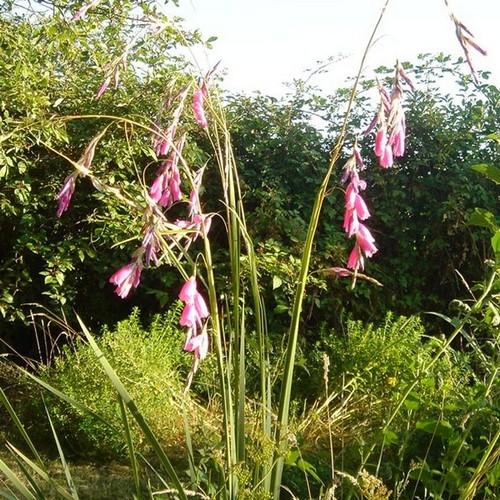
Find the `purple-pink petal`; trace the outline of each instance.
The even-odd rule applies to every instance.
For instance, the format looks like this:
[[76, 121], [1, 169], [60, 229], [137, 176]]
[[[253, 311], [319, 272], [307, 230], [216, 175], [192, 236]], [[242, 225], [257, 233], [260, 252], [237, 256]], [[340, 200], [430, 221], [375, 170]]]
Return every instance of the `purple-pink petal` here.
[[57, 217], [61, 217], [64, 212], [68, 209], [71, 199], [75, 189], [77, 173], [74, 173], [68, 176], [67, 176], [57, 198], [58, 200], [58, 208], [56, 213]]
[[202, 89], [197, 88], [194, 92], [193, 95], [192, 108], [195, 120], [199, 126], [205, 129], [208, 128], [208, 124], [205, 113], [204, 108], [204, 102], [205, 94]]
[[196, 280], [194, 276], [192, 276], [185, 282], [179, 294], [179, 299], [187, 303], [194, 303], [194, 298], [197, 292], [197, 287]]
[[115, 293], [122, 298], [126, 298], [130, 292], [132, 288], [137, 288], [140, 283], [140, 279], [142, 268], [142, 263], [136, 258], [135, 260], [124, 266], [117, 271], [109, 278], [109, 282], [116, 285]]

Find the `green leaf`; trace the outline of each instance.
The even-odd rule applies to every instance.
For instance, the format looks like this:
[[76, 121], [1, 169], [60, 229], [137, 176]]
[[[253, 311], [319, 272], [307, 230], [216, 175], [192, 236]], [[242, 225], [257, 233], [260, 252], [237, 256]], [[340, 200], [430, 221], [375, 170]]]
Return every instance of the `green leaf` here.
[[404, 403], [405, 407], [410, 410], [417, 410], [420, 406], [420, 400], [418, 396], [418, 394], [413, 391], [411, 391]]
[[384, 438], [384, 442], [389, 445], [394, 444], [398, 442], [398, 435], [394, 432], [386, 428], [383, 432]]
[[500, 254], [500, 229], [497, 229], [494, 235], [491, 239], [491, 243], [493, 250], [495, 254]]
[[486, 136], [487, 139], [490, 139], [496, 141], [498, 143], [500, 143], [500, 132], [495, 132], [497, 133], [493, 133]]
[[12, 443], [7, 442], [7, 446], [10, 451], [21, 459], [44, 481], [48, 483], [57, 491], [61, 498], [64, 498], [68, 500], [73, 500], [73, 496], [64, 489], [53, 480], [48, 472], [31, 460], [19, 450], [11, 444]]
[[469, 215], [468, 219], [468, 223], [476, 226], [485, 227], [491, 230], [495, 231], [497, 227], [495, 216], [490, 211], [479, 208], [475, 208], [473, 212]]
[[290, 307], [284, 304], [279, 304], [274, 308], [274, 312], [278, 314], [284, 313], [289, 311]]
[[272, 285], [273, 289], [274, 290], [278, 288], [282, 285], [282, 279], [278, 276], [274, 275], [276, 276], [273, 276], [273, 281]]
[[13, 471], [0, 459], [0, 470], [6, 477], [14, 487], [22, 496], [25, 499], [32, 500], [36, 500], [35, 495], [30, 491]]
[[301, 458], [297, 461], [297, 467], [304, 472], [312, 477], [317, 481], [322, 484], [323, 484], [319, 476], [317, 475], [315, 467], [310, 463]]
[[68, 465], [64, 454], [57, 434], [54, 426], [48, 409], [44, 400], [44, 404], [47, 416], [54, 439], [56, 444], [60, 459], [61, 466], [62, 466], [69, 489], [71, 493], [71, 497], [75, 500], [80, 500]]
[[483, 163], [485, 164], [477, 164], [470, 167], [475, 171], [481, 173], [497, 184], [500, 184], [500, 169], [492, 165]]
[[287, 455], [285, 461], [286, 464], [289, 465], [296, 465], [297, 460], [300, 458], [300, 453], [299, 451], [295, 449], [296, 450], [291, 450]]
[[447, 437], [451, 435], [453, 431], [451, 424], [447, 421], [441, 420], [428, 420], [426, 421], [418, 421], [416, 424], [416, 428], [430, 434], [433, 434], [444, 437]]

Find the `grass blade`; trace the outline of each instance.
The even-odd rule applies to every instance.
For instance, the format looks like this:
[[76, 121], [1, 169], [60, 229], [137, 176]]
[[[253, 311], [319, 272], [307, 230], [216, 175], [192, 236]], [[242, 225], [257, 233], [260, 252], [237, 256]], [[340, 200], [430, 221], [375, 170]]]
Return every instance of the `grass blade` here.
[[31, 500], [37, 500], [35, 496], [25, 485], [13, 471], [7, 465], [4, 461], [0, 459], [0, 470], [7, 478], [11, 483], [16, 490], [22, 495], [24, 499]]
[[134, 483], [136, 491], [136, 495], [138, 499], [142, 498], [140, 482], [138, 463], [136, 458], [129, 424], [124, 403], [121, 397], [118, 396], [119, 405], [123, 424], [129, 456], [133, 474]]
[[38, 384], [56, 396], [69, 404], [75, 408], [94, 417], [114, 431], [118, 430], [103, 417], [84, 405], [60, 391], [36, 376], [20, 367], [17, 368], [26, 376], [32, 379]]
[[1, 498], [5, 498], [7, 500], [18, 500], [18, 499], [15, 495], [11, 493], [6, 490], [0, 490], [0, 496]]
[[31, 440], [22, 423], [18, 417], [15, 411], [11, 405], [4, 391], [0, 387], [0, 400], [4, 405], [11, 418], [19, 432], [29, 447], [31, 451], [39, 463], [42, 464], [43, 462], [36, 448]]
[[27, 457], [19, 450], [10, 443], [7, 443], [8, 448], [11, 452], [15, 454], [27, 464], [37, 474], [45, 481], [51, 485], [57, 492], [60, 497], [69, 500], [73, 500], [72, 495], [68, 493], [65, 489], [60, 486], [53, 481], [49, 474], [34, 462]]
[[194, 459], [194, 454], [192, 444], [191, 434], [189, 426], [189, 422], [187, 416], [185, 401], [184, 399], [182, 406], [183, 421], [184, 427], [184, 431], [187, 449], [188, 453], [188, 457], [190, 477], [193, 484], [197, 486], [198, 482], [197, 472]]
[[33, 489], [36, 497], [40, 498], [44, 498], [44, 495], [37, 482], [35, 478], [23, 463], [20, 458], [15, 455], [13, 457], [26, 478], [30, 485]]
[[77, 318], [83, 333], [108, 377], [141, 429], [149, 443], [154, 449], [157, 456], [178, 492], [181, 500], [187, 500], [183, 487], [170, 461], [155, 435], [145, 420], [123, 384], [109, 363], [79, 316], [77, 314]]
[[79, 500], [78, 494], [67, 463], [55, 429], [49, 412], [46, 405], [44, 400], [44, 405], [49, 423], [57, 448], [68, 486], [71, 493], [72, 499]]

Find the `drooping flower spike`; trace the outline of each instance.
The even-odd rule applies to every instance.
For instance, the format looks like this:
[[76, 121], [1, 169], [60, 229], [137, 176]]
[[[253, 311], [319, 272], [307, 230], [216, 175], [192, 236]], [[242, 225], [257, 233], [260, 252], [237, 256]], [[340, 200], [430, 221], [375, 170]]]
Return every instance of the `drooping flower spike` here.
[[403, 156], [405, 151], [406, 129], [405, 115], [402, 105], [404, 95], [403, 91], [402, 82], [403, 80], [413, 91], [415, 87], [398, 61], [396, 68], [393, 87], [390, 96], [380, 84], [379, 88], [380, 103], [378, 112], [364, 133], [364, 136], [368, 134], [378, 125], [375, 141], [374, 151], [379, 160], [379, 165], [384, 168], [392, 167], [394, 158]]
[[[473, 65], [469, 49], [472, 48], [483, 56], [487, 56], [487, 51], [482, 48], [476, 41], [472, 32], [450, 11], [450, 16], [455, 26], [455, 30], [456, 36], [461, 46], [475, 82], [477, 85], [479, 82], [477, 73]], [[445, 4], [449, 7], [447, 0], [445, 0]]]
[[201, 187], [203, 175], [205, 167], [201, 167], [196, 173], [193, 179], [192, 187], [189, 198], [189, 215], [192, 219], [196, 215], [202, 213], [201, 208], [200, 202], [199, 193]]
[[205, 82], [200, 87], [196, 88], [194, 92], [193, 91], [192, 108], [194, 117], [197, 124], [204, 129], [208, 129], [208, 122], [205, 114], [204, 105], [204, 101], [208, 93], [207, 88]]
[[132, 46], [136, 42], [134, 37], [133, 40], [128, 44], [120, 55], [113, 60], [105, 64], [103, 69], [105, 77], [98, 90], [96, 93], [95, 98], [97, 101], [106, 92], [112, 82], [115, 89], [117, 89], [119, 84], [120, 78], [119, 78], [121, 69], [126, 70], [129, 52]]
[[355, 235], [356, 243], [348, 258], [347, 267], [356, 271], [359, 269], [364, 269], [364, 261], [365, 257], [370, 257], [377, 252], [374, 239], [367, 227], [361, 222], [370, 217], [370, 213], [366, 204], [360, 192], [366, 189], [366, 182], [359, 177], [359, 170], [364, 168], [364, 163], [356, 146], [353, 148], [353, 153], [344, 166], [344, 173], [342, 178], [342, 182], [348, 182], [345, 193], [345, 209], [343, 227], [349, 238]]
[[148, 268], [152, 261], [156, 265], [160, 264], [159, 263], [158, 255], [157, 255], [161, 248], [161, 243], [160, 238], [154, 225], [146, 226], [142, 243], [142, 248], [144, 249], [145, 263]]
[[201, 84], [197, 85], [193, 93], [192, 104], [192, 109], [195, 120], [198, 125], [204, 129], [208, 129], [208, 123], [205, 112], [204, 106], [204, 102], [208, 95], [208, 86], [211, 78], [215, 72], [220, 63], [219, 60], [211, 70], [206, 73], [205, 77], [201, 80]]
[[[188, 89], [186, 88], [179, 93], [174, 99], [178, 99], [178, 103], [175, 109], [170, 122], [168, 126], [162, 130], [161, 126], [157, 125], [156, 127], [159, 133], [153, 135], [153, 149], [158, 157], [167, 155], [172, 147], [177, 129], [180, 117], [184, 108], [184, 104]], [[171, 104], [170, 100], [165, 103], [164, 108], [169, 108]]]
[[103, 1], [101, 0], [95, 0], [83, 5], [73, 16], [71, 20], [73, 21], [77, 21], [83, 19], [86, 15], [88, 11], [89, 10], [95, 7], [100, 3]]
[[86, 147], [81, 157], [77, 163], [73, 163], [76, 169], [73, 173], [66, 177], [62, 187], [59, 192], [57, 198], [58, 202], [57, 217], [61, 217], [64, 212], [68, 210], [76, 185], [76, 181], [79, 176], [84, 176], [88, 175], [94, 156], [97, 144], [107, 130], [107, 127], [92, 139]]
[[67, 210], [70, 204], [71, 199], [75, 189], [76, 180], [78, 176], [78, 172], [75, 172], [66, 177], [65, 181], [57, 197], [58, 201], [58, 208], [56, 213], [57, 217], [61, 217], [63, 213]]
[[206, 323], [201, 333], [195, 336], [190, 336], [188, 340], [186, 341], [184, 346], [184, 350], [188, 352], [193, 352], [195, 359], [201, 361], [207, 356], [208, 352], [209, 345], [209, 341]]
[[150, 198], [160, 206], [168, 208], [174, 203], [178, 201], [182, 198], [180, 172], [178, 167], [178, 163], [181, 156], [185, 141], [185, 134], [177, 142], [168, 159], [163, 162], [157, 174], [158, 174], [149, 191]]
[[179, 294], [179, 298], [185, 304], [179, 320], [179, 324], [188, 328], [186, 344], [194, 337], [196, 337], [198, 333], [198, 329], [203, 325], [203, 320], [209, 316], [208, 308], [204, 298], [197, 289], [195, 276], [191, 276], [183, 285]]

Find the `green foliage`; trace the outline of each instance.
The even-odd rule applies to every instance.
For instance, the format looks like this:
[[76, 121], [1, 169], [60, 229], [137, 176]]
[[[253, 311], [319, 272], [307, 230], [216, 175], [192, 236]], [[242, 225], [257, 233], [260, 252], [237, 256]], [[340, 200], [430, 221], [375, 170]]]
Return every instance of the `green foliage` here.
[[[379, 169], [370, 138], [361, 142], [362, 154], [368, 167], [363, 174], [368, 184], [366, 197], [372, 216], [370, 224], [380, 250], [368, 266], [367, 272], [385, 285], [382, 289], [359, 283], [354, 292], [342, 283], [329, 282], [327, 294], [320, 289], [312, 290], [320, 307], [314, 307], [305, 326], [314, 332], [322, 323], [340, 325], [339, 317], [346, 311], [362, 319], [381, 319], [389, 309], [404, 315], [431, 309], [441, 310], [464, 289], [453, 277], [456, 268], [470, 281], [481, 280], [484, 271], [483, 263], [491, 254], [488, 232], [479, 227], [470, 227], [468, 216], [478, 206], [493, 213], [498, 201], [498, 189], [471, 169], [472, 165], [499, 165], [499, 150], [493, 140], [484, 141], [499, 129], [498, 88], [485, 82], [478, 90], [468, 77], [460, 76], [458, 63], [445, 56], [432, 57], [427, 55], [415, 64], [404, 64], [415, 83], [417, 91], [406, 93], [405, 105], [408, 127], [407, 152], [392, 170]], [[245, 202], [251, 210], [250, 216], [257, 240], [271, 239], [292, 255], [300, 255], [308, 211], [321, 178], [321, 169], [329, 156], [325, 146], [337, 134], [341, 115], [348, 97], [347, 89], [340, 89], [327, 99], [303, 82], [297, 80], [290, 94], [279, 100], [264, 96], [232, 98], [229, 103], [233, 140], [246, 192]], [[315, 269], [343, 265], [350, 247], [341, 229], [343, 208], [342, 190], [334, 186], [324, 208], [315, 251]], [[375, 114], [371, 91], [377, 82], [365, 79], [350, 125], [360, 134]], [[393, 75], [391, 69], [380, 68], [378, 77], [383, 81]], [[310, 125], [312, 115], [316, 124], [326, 123], [322, 133]], [[437, 86], [443, 83], [457, 91], [446, 94]], [[334, 184], [338, 184], [342, 162], [339, 161]], [[352, 146], [346, 143], [346, 155]]]
[[[337, 396], [332, 400], [329, 417], [312, 406], [309, 413], [297, 417], [299, 430], [296, 436], [304, 460], [311, 463], [324, 485], [330, 484], [330, 438], [332, 439], [334, 458], [339, 474], [347, 473], [337, 492], [341, 497], [361, 490], [355, 475], [365, 469], [403, 498], [412, 498], [425, 490], [440, 499], [444, 492], [452, 496], [464, 491], [483, 457], [487, 457], [484, 470], [480, 469], [478, 490], [491, 499], [498, 481], [493, 463], [495, 452], [488, 449], [498, 427], [498, 327], [492, 325], [485, 331], [485, 315], [491, 316], [492, 307], [498, 310], [498, 293], [495, 285], [481, 312], [469, 318], [464, 326], [462, 349], [443, 348], [445, 337], [427, 336], [419, 317], [399, 317], [389, 314], [380, 326], [349, 320], [344, 332], [323, 332], [304, 363], [307, 371], [298, 369], [297, 388], [308, 387], [307, 392], [299, 397], [318, 398], [325, 387], [324, 355], [329, 356], [328, 385]], [[287, 479], [291, 488], [304, 487], [298, 474], [290, 470]], [[449, 321], [456, 327], [462, 320], [461, 316]], [[411, 385], [411, 389], [400, 407], [401, 399]], [[467, 306], [461, 309], [463, 316], [469, 310]], [[316, 489], [321, 483], [312, 481]]]
[[[61, 2], [52, 12], [41, 6], [37, 14], [19, 8], [0, 17], [0, 169], [0, 218], [3, 234], [0, 246], [1, 276], [0, 314], [8, 321], [25, 320], [27, 311], [23, 304], [36, 302], [52, 308], [84, 302], [91, 326], [115, 322], [130, 312], [130, 305], [116, 303], [115, 307], [107, 307], [112, 295], [106, 279], [129, 257], [130, 249], [127, 243], [119, 244], [121, 252], [110, 247], [129, 238], [131, 228], [141, 228], [141, 215], [119, 207], [110, 197], [93, 190], [85, 179], [79, 179], [71, 210], [57, 220], [55, 198], [65, 178], [72, 170], [71, 164], [48, 148], [61, 151], [76, 162], [91, 138], [108, 124], [109, 120], [98, 120], [97, 114], [131, 118], [143, 117], [148, 125], [153, 123], [170, 88], [185, 81], [183, 58], [171, 55], [171, 49], [201, 41], [199, 34], [188, 32], [169, 20], [165, 29], [154, 35], [146, 31], [132, 44], [129, 56], [135, 60], [121, 71], [119, 88], [108, 90], [98, 102], [94, 96], [105, 75], [106, 64], [119, 55], [139, 32], [128, 15], [132, 2], [105, 1], [78, 23], [68, 22], [68, 16], [81, 6], [81, 2]], [[131, 128], [125, 134], [122, 126], [113, 125], [100, 142], [91, 169], [111, 186], [117, 186], [134, 196], [141, 192], [136, 172], [157, 161], [151, 149], [150, 135]], [[140, 302], [144, 309], [154, 304], [154, 289], [160, 288], [158, 279], [146, 277], [146, 285], [132, 305]], [[153, 2], [143, 0], [137, 8], [160, 21], [165, 21]], [[146, 171], [152, 175], [154, 166]], [[133, 132], [135, 141], [129, 140]]]
[[[323, 357], [326, 353], [330, 360], [329, 381], [330, 387], [342, 387], [342, 381], [354, 379], [357, 396], [365, 401], [367, 406], [374, 405], [366, 417], [372, 420], [369, 428], [374, 429], [390, 414], [402, 393], [415, 379], [419, 380], [412, 397], [418, 397], [419, 402], [418, 406], [430, 411], [433, 406], [467, 389], [469, 372], [467, 361], [459, 352], [450, 351], [449, 356], [434, 365], [432, 372], [424, 374], [423, 369], [438, 351], [443, 339], [426, 337], [425, 330], [419, 317], [397, 317], [390, 312], [380, 326], [359, 321], [348, 321], [344, 334], [333, 332], [323, 332], [320, 339], [311, 351], [311, 358], [305, 365], [310, 368], [314, 386], [321, 389], [323, 376]], [[403, 415], [402, 422], [406, 421]]]
[[[141, 324], [137, 308], [128, 319], [120, 322], [112, 329], [104, 329], [102, 336], [96, 342], [123, 381], [143, 415], [167, 449], [177, 454], [184, 448], [182, 409], [183, 394], [185, 379], [190, 367], [190, 355], [182, 353], [183, 333], [177, 328], [179, 309], [175, 308], [165, 315], [156, 315], [147, 330]], [[91, 348], [81, 340], [77, 340], [73, 346], [66, 346], [62, 355], [56, 357], [51, 365], [40, 368], [40, 375], [43, 380], [102, 416], [113, 428], [90, 415], [76, 410], [56, 398], [50, 398], [50, 406], [56, 428], [65, 439], [65, 444], [71, 454], [99, 458], [114, 456], [123, 457], [126, 452], [119, 405], [115, 390], [102, 370]], [[133, 441], [140, 452], [148, 448], [137, 426], [132, 426]], [[189, 409], [193, 427], [198, 425], [202, 410], [190, 403]], [[36, 408], [25, 408], [25, 412], [33, 413], [31, 418], [38, 418], [42, 409], [33, 402]]]

